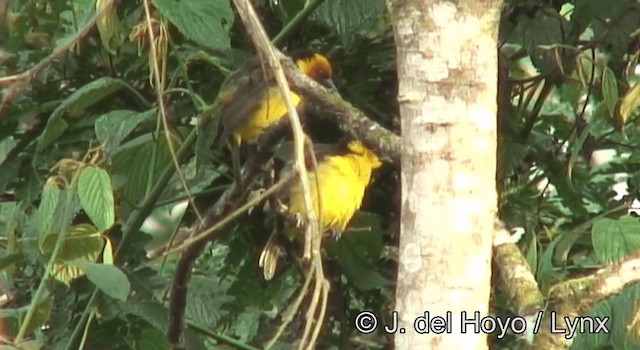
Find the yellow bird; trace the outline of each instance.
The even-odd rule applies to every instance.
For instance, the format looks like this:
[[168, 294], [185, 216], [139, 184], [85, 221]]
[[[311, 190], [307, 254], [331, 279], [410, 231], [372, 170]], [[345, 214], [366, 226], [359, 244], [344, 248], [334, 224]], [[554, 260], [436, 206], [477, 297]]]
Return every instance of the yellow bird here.
[[[222, 85], [216, 103], [219, 114], [220, 125], [219, 130], [223, 140], [230, 141], [234, 170], [239, 179], [240, 164], [238, 149], [239, 145], [253, 142], [269, 127], [287, 115], [287, 109], [281, 92], [275, 82], [271, 73], [264, 70], [259, 60], [255, 58], [249, 61], [228, 77]], [[292, 55], [297, 68], [311, 78], [329, 88], [335, 88], [331, 79], [333, 73], [331, 64], [326, 57], [318, 53], [304, 52]], [[290, 97], [295, 107], [303, 105], [303, 97], [293, 92]]]
[[[329, 151], [321, 149], [316, 150], [318, 161], [317, 168], [308, 172], [312, 203], [319, 219], [320, 227], [322, 233], [330, 232], [335, 238], [339, 237], [361, 206], [365, 191], [371, 181], [372, 171], [383, 165], [377, 155], [358, 140], [351, 140], [346, 145], [346, 149], [341, 152]], [[298, 179], [284, 194], [286, 205], [286, 212], [295, 217], [301, 222], [306, 215], [302, 185]], [[272, 235], [269, 240], [261, 255], [259, 264], [263, 269], [264, 278], [269, 281], [275, 273], [278, 258], [282, 253], [282, 248], [275, 241], [276, 235]]]

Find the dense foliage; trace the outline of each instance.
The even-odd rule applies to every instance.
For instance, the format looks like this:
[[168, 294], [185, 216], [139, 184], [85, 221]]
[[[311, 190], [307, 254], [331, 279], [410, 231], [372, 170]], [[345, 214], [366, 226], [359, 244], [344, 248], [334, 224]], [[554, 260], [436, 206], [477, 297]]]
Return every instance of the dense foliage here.
[[[171, 158], [194, 131], [195, 120], [211, 105], [224, 78], [253, 54], [245, 33], [228, 0], [152, 1], [148, 19], [143, 2], [75, 1], [0, 0], [0, 197], [0, 296], [3, 345], [20, 341], [20, 348], [75, 349], [166, 349], [167, 300], [177, 254], [149, 260], [146, 253], [198, 219], [188, 195], [201, 211], [212, 205], [232, 181], [228, 151], [220, 146], [206, 151], [206, 161], [197, 160], [193, 146], [179, 155], [180, 171], [190, 190], [186, 191]], [[506, 74], [500, 82], [500, 163], [501, 216], [509, 226], [522, 233], [519, 243], [544, 294], [556, 283], [620, 261], [640, 248], [640, 221], [627, 211], [640, 186], [640, 168], [634, 151], [640, 144], [636, 107], [640, 104], [637, 65], [640, 10], [635, 0], [521, 1], [508, 2], [501, 19], [501, 67]], [[185, 341], [188, 349], [212, 349], [221, 344], [242, 348], [258, 347], [273, 334], [302, 279], [298, 263], [291, 255], [273, 281], [264, 282], [256, 264], [260, 251], [273, 227], [273, 217], [259, 206], [218, 237], [198, 259], [189, 286]], [[343, 97], [390, 130], [398, 132], [394, 46], [391, 32], [392, 16], [386, 15], [381, 0], [328, 1], [304, 17], [303, 1], [256, 1], [259, 14], [268, 32], [286, 52], [310, 48], [327, 54], [334, 63], [336, 84]], [[386, 319], [392, 309], [399, 203], [398, 168], [388, 163], [377, 175], [361, 212], [341, 240], [327, 246], [327, 267], [333, 288], [319, 348], [384, 348], [391, 340], [381, 330], [369, 335], [357, 334], [352, 321], [360, 310], [370, 310]], [[592, 314], [616, 316], [610, 323], [611, 334], [581, 335], [574, 342], [575, 349], [636, 348], [638, 286], [631, 286], [593, 308]], [[307, 129], [316, 142], [337, 142], [343, 135], [320, 111], [310, 110]], [[287, 350], [300, 337], [303, 314], [298, 314], [277, 346]], [[492, 301], [494, 313], [505, 316], [513, 312], [497, 289]], [[516, 348], [519, 336], [495, 339], [494, 346]], [[625, 183], [628, 196], [616, 196], [613, 187]], [[96, 7], [108, 15], [95, 23]], [[156, 37], [151, 51], [149, 27]], [[320, 2], [306, 1], [310, 8]]]
[[[186, 198], [190, 192], [201, 213], [214, 203], [232, 181], [228, 150], [215, 146], [196, 162], [193, 146], [180, 161], [182, 174], [190, 188], [187, 194], [177, 173], [168, 179], [161, 173], [175, 169], [172, 156], [194, 130], [195, 121], [214, 100], [223, 79], [252, 55], [252, 49], [229, 1], [189, 1], [179, 5], [172, 1], [153, 1], [148, 24], [143, 3], [119, 2], [115, 8], [107, 1], [5, 2], [0, 36], [4, 99], [1, 108], [0, 165], [2, 253], [3, 334], [7, 342], [19, 337], [22, 347], [55, 349], [76, 348], [82, 342], [87, 349], [166, 349], [167, 299], [177, 254], [148, 260], [145, 251], [167, 241], [178, 229], [195, 224], [197, 216]], [[301, 281], [300, 270], [293, 257], [287, 260], [272, 282], [263, 281], [256, 260], [273, 227], [272, 217], [258, 206], [223, 234], [199, 257], [191, 280], [186, 310], [189, 327], [185, 340], [189, 349], [212, 348], [213, 344], [260, 344], [273, 334]], [[309, 48], [329, 55], [335, 67], [334, 81], [345, 97], [384, 124], [395, 128], [393, 44], [381, 4], [375, 1], [344, 1], [321, 5], [297, 27], [284, 27], [304, 10], [300, 2], [259, 2], [258, 11], [270, 36], [279, 34], [279, 46], [289, 52]], [[338, 344], [353, 338], [352, 316], [359, 309], [382, 310], [392, 299], [392, 261], [388, 243], [394, 218], [387, 215], [395, 205], [388, 200], [394, 186], [393, 166], [386, 166], [368, 197], [366, 208], [351, 224], [355, 231], [327, 249], [333, 258], [327, 266], [334, 284], [322, 344]], [[342, 136], [333, 124], [312, 113], [308, 129], [316, 142], [337, 142]], [[284, 349], [299, 336], [299, 326], [292, 326], [279, 343]], [[385, 340], [355, 338], [355, 343], [381, 343]], [[105, 18], [94, 21], [95, 7], [105, 12]], [[156, 37], [152, 52], [148, 34], [150, 25]], [[169, 125], [162, 125], [159, 116], [166, 113]], [[154, 64], [158, 64], [160, 79], [153, 75]], [[162, 95], [163, 109], [157, 102], [158, 93]], [[14, 81], [8, 78], [26, 71]]]

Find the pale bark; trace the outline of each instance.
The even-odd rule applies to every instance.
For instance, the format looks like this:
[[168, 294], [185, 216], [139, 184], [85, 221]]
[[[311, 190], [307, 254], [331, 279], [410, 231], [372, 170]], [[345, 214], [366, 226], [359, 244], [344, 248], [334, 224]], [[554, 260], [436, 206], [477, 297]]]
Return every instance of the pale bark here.
[[[474, 332], [471, 326], [461, 333], [461, 312], [465, 310], [470, 318], [478, 310], [483, 317], [487, 315], [490, 289], [492, 236], [496, 214], [496, 158], [497, 34], [500, 0], [462, 0], [458, 1], [391, 1], [390, 8], [398, 53], [399, 99], [402, 124], [402, 210], [396, 309], [399, 313], [399, 326], [405, 328], [405, 334], [395, 334], [396, 349], [486, 349], [486, 334]], [[417, 334], [413, 328], [416, 317], [423, 316], [425, 310], [432, 316], [444, 316], [450, 310], [452, 333]]]

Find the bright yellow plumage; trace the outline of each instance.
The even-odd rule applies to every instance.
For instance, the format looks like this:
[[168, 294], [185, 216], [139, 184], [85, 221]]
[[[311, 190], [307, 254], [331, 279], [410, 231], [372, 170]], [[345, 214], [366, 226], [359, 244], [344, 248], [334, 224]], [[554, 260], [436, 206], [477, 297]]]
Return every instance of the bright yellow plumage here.
[[[288, 112], [281, 92], [275, 83], [272, 73], [264, 70], [262, 65], [258, 59], [254, 58], [230, 75], [222, 84], [215, 104], [219, 117], [219, 134], [222, 140], [229, 141], [232, 153], [232, 161], [236, 180], [241, 181], [241, 165], [239, 153], [239, 146], [253, 142], [271, 126], [286, 116]], [[299, 70], [311, 78], [328, 87], [332, 88], [334, 84], [331, 80], [332, 68], [327, 58], [317, 53], [294, 54], [295, 63]], [[292, 92], [290, 96], [293, 104], [296, 108], [303, 104], [303, 100], [301, 96]]]
[[[220, 90], [218, 101], [221, 122], [225, 137], [230, 136], [234, 146], [255, 141], [266, 129], [287, 115], [287, 111], [282, 94], [268, 71], [263, 71], [263, 67], [257, 59], [252, 59], [242, 67], [227, 78]], [[331, 86], [332, 67], [327, 58], [317, 53], [303, 54], [295, 58], [296, 65], [300, 71], [320, 83]], [[292, 92], [290, 97], [295, 107], [300, 106], [303, 102], [300, 96]]]
[[[270, 126], [287, 114], [287, 109], [283, 99], [281, 91], [276, 87], [272, 87], [267, 90], [264, 98], [260, 100], [255, 112], [248, 116], [247, 121], [233, 133], [233, 141], [238, 145], [244, 142], [250, 142], [254, 140], [266, 130]], [[290, 97], [293, 105], [297, 107], [301, 101], [300, 96], [292, 92]]]
[[[360, 209], [365, 191], [370, 182], [373, 169], [379, 168], [382, 164], [376, 154], [363, 145], [360, 141], [354, 141], [347, 143], [347, 152], [330, 154], [321, 158], [315, 171], [308, 172], [312, 203], [320, 221], [321, 231], [339, 235], [344, 231], [355, 214]], [[271, 280], [277, 268], [278, 259], [283, 253], [283, 248], [277, 242], [276, 234], [272, 234], [262, 252], [259, 261], [259, 265], [262, 269], [265, 280]], [[305, 207], [302, 187], [299, 181], [296, 181], [287, 192], [287, 210], [289, 214], [300, 219], [305, 217]], [[289, 235], [301, 232], [298, 228], [292, 231], [287, 229]]]
[[[379, 158], [359, 141], [352, 141], [347, 144], [348, 152], [340, 155], [329, 155], [320, 161], [316, 170], [309, 172], [309, 181], [314, 209], [320, 219], [321, 231], [329, 231], [340, 232], [344, 231], [353, 216], [360, 208], [365, 191], [370, 181], [373, 170], [382, 166]], [[293, 215], [304, 216], [305, 210], [303, 193], [301, 184], [297, 182], [292, 188], [289, 194], [288, 212]]]

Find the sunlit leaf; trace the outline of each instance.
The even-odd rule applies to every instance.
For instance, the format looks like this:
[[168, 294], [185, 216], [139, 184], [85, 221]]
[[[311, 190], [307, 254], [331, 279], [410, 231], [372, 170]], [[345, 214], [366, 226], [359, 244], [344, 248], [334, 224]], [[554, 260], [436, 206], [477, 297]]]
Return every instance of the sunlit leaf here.
[[116, 3], [112, 1], [102, 0], [98, 0], [96, 3], [96, 10], [100, 15], [96, 21], [96, 25], [102, 41], [103, 47], [111, 54], [116, 54], [115, 50], [121, 45], [123, 39], [119, 32], [120, 21], [118, 16]]
[[114, 255], [113, 246], [109, 238], [105, 238], [105, 245], [103, 251], [103, 263], [109, 265], [113, 265], [114, 261]]
[[100, 231], [106, 231], [114, 224], [115, 218], [115, 212], [113, 192], [109, 175], [105, 170], [95, 166], [88, 166], [82, 170], [78, 182], [78, 193], [81, 205], [89, 217]]
[[636, 82], [626, 93], [623, 97], [620, 103], [619, 109], [620, 119], [624, 123], [628, 120], [632, 113], [634, 113], [640, 105], [640, 84]]
[[609, 67], [605, 67], [602, 74], [602, 92], [604, 101], [608, 108], [610, 117], [613, 118], [615, 117], [615, 108], [618, 101], [619, 96], [617, 82], [615, 75]]
[[[81, 224], [71, 227], [65, 236], [55, 261], [52, 272], [54, 277], [58, 280], [66, 284], [83, 275], [83, 271], [76, 266], [67, 262], [77, 259], [82, 258], [92, 261], [96, 261], [103, 249], [106, 240], [101, 236], [99, 231], [93, 226], [86, 224]], [[46, 259], [48, 260], [57, 242], [59, 234], [50, 234], [45, 237], [41, 248]]]

